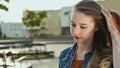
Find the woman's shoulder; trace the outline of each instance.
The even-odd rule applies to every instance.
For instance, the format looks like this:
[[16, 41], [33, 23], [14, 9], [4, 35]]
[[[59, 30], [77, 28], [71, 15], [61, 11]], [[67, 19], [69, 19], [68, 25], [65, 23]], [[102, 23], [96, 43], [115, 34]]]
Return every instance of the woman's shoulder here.
[[73, 47], [69, 47], [65, 48], [65, 49], [61, 51], [60, 55], [67, 54], [70, 50], [71, 52], [71, 48]]
[[68, 47], [66, 48], [62, 51], [61, 52], [59, 58], [64, 57], [67, 55], [69, 55], [70, 51], [71, 53], [72, 47]]
[[71, 45], [73, 46], [68, 47], [61, 51], [59, 58], [60, 59], [66, 58], [71, 55], [73, 55], [74, 51], [75, 46], [76, 48], [76, 43], [74, 44]]

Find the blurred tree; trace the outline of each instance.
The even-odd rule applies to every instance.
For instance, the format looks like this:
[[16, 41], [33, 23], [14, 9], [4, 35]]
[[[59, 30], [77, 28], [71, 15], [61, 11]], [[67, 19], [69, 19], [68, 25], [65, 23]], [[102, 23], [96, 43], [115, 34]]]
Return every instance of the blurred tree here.
[[[8, 11], [8, 7], [6, 5], [2, 4], [0, 4], [0, 9], [5, 10], [3, 11]], [[9, 2], [9, 0], [4, 0], [5, 2]], [[1, 3], [1, 0], [0, 1]]]
[[43, 18], [47, 17], [47, 15], [46, 11], [40, 11], [42, 12], [38, 11], [40, 12], [35, 11], [31, 11], [27, 10], [26, 9], [25, 14], [22, 19], [23, 24], [27, 26], [27, 27], [31, 27], [40, 26], [41, 21], [42, 23]]
[[[24, 13], [24, 15], [22, 19], [22, 23], [26, 26], [31, 28], [31, 32], [30, 31], [31, 35], [31, 39], [32, 37], [33, 38], [33, 32], [32, 31], [33, 31], [32, 28], [32, 27], [39, 26], [40, 26], [40, 24], [45, 17], [47, 17], [47, 12], [45, 11], [34, 11], [26, 10]], [[33, 39], [32, 39], [32, 40], [33, 40]]]

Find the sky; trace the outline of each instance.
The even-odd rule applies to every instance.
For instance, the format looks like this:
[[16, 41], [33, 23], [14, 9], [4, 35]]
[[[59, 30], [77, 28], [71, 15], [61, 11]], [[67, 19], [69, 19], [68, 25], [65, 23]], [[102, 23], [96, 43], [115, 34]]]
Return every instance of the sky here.
[[23, 11], [26, 9], [31, 10], [57, 10], [62, 8], [63, 7], [73, 6], [75, 4], [81, 0], [11, 0], [9, 1], [11, 2], [7, 3], [3, 1], [2, 0], [2, 4], [4, 4], [10, 9], [8, 10], [10, 11], [6, 12], [2, 10], [0, 10], [0, 21], [3, 20], [1, 21], [8, 22], [18, 22], [19, 23], [23, 21], [21, 19], [23, 15]]

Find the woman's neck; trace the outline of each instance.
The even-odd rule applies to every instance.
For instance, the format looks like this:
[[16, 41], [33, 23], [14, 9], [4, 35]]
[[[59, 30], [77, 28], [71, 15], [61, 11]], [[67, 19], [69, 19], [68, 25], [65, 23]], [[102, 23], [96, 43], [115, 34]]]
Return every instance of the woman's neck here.
[[90, 51], [91, 47], [92, 47], [92, 43], [86, 44], [88, 43], [83, 44], [81, 43], [77, 43], [76, 49], [79, 51]]
[[84, 60], [84, 58], [85, 54], [89, 52], [91, 50], [92, 44], [93, 43], [90, 43], [86, 44], [88, 43], [83, 44], [81, 43], [77, 43], [77, 45], [75, 51], [75, 56], [76, 54], [75, 59], [80, 60]]

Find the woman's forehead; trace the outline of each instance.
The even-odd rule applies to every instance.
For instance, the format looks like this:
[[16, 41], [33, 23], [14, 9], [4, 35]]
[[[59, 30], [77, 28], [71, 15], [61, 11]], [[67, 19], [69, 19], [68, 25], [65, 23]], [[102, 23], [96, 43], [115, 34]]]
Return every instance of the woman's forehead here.
[[86, 24], [84, 23], [88, 24], [92, 22], [94, 22], [94, 20], [92, 16], [84, 14], [85, 13], [76, 12], [78, 13], [73, 13], [71, 16], [71, 21], [75, 23]]

